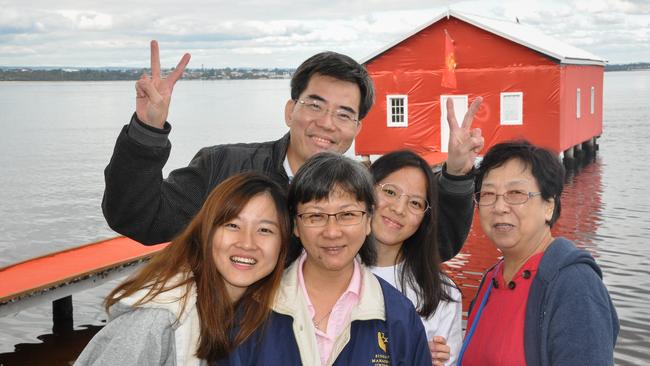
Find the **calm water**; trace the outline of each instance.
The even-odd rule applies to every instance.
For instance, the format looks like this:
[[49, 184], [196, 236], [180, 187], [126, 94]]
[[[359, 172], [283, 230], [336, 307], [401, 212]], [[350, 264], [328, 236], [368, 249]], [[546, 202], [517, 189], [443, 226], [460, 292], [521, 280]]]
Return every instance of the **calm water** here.
[[[103, 185], [103, 172], [119, 130], [128, 120], [133, 109], [133, 82], [72, 83], [0, 83], [0, 233], [0, 267], [24, 259], [116, 235], [105, 224], [100, 208]], [[621, 330], [616, 351], [616, 365], [642, 365], [650, 361], [650, 248], [642, 241], [650, 236], [650, 204], [644, 183], [650, 181], [650, 169], [643, 163], [650, 155], [650, 72], [605, 73], [604, 131], [598, 159], [570, 178], [563, 200], [563, 213], [554, 233], [566, 236], [593, 254], [604, 271], [604, 278], [621, 318]], [[166, 170], [185, 165], [200, 147], [224, 142], [269, 140], [281, 136], [286, 130], [283, 122], [283, 106], [289, 94], [288, 80], [269, 81], [183, 81], [176, 88], [170, 116], [174, 128], [171, 137], [173, 148]], [[54, 340], [46, 334], [51, 332], [51, 310], [49, 306], [28, 309], [14, 316], [0, 318], [0, 364], [12, 364], [36, 363], [47, 358], [50, 364], [65, 363], [66, 357], [53, 359], [54, 349], [78, 349], [105, 317], [99, 303], [114, 283], [74, 296], [75, 327], [81, 340]], [[481, 272], [495, 261], [496, 253], [476, 224], [463, 252], [449, 264], [451, 275], [460, 283], [466, 300], [473, 296]]]

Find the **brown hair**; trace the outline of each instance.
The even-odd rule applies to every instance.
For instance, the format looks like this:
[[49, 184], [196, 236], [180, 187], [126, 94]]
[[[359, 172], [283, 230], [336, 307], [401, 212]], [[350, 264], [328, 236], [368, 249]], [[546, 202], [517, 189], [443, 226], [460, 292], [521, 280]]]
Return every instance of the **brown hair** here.
[[[123, 282], [106, 297], [105, 305], [107, 310], [120, 300], [140, 290], [148, 290], [147, 294], [137, 301], [134, 306], [140, 305], [150, 301], [160, 294], [185, 285], [185, 291], [179, 299], [183, 313], [187, 304], [189, 291], [192, 285], [196, 286], [197, 297], [196, 304], [200, 321], [200, 335], [196, 356], [208, 360], [216, 360], [226, 356], [233, 349], [249, 337], [258, 327], [262, 326], [270, 313], [273, 300], [281, 279], [291, 227], [290, 219], [287, 208], [285, 190], [266, 176], [256, 173], [243, 173], [225, 180], [212, 191], [201, 209], [180, 235], [175, 238], [167, 247], [152, 257], [151, 261], [136, 275]], [[252, 284], [236, 303], [232, 303], [228, 295], [224, 281], [217, 269], [213, 259], [211, 238], [218, 227], [236, 217], [250, 200], [260, 194], [269, 194], [274, 202], [279, 218], [281, 245], [278, 261], [272, 273]], [[173, 278], [180, 274], [182, 278], [178, 281]]]

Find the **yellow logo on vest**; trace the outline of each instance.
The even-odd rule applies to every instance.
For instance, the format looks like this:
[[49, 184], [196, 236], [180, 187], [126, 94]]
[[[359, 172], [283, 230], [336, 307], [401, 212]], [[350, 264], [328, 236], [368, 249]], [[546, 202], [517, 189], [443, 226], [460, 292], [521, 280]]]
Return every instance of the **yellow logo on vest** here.
[[378, 342], [379, 348], [383, 350], [385, 352], [387, 352], [387, 346], [388, 340], [384, 333], [380, 331], [380, 332], [377, 333]]
[[381, 354], [380, 353], [376, 354], [372, 360], [372, 365], [378, 365], [385, 366], [390, 365], [390, 355], [388, 354], [388, 350], [387, 346], [388, 342], [388, 338], [383, 332], [379, 331], [377, 334], [378, 347], [385, 353]]

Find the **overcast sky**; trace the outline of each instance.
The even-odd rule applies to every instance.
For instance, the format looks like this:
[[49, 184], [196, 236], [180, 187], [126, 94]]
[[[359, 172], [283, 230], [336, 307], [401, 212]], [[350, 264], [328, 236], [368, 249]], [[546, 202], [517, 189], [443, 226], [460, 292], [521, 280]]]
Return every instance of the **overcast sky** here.
[[331, 0], [327, 1], [251, 0], [196, 0], [188, 2], [159, 0], [0, 0], [0, 66], [114, 66], [147, 67], [149, 62], [149, 39], [159, 39], [163, 67], [174, 66], [185, 51], [192, 54], [191, 67], [295, 67], [306, 58], [322, 50], [331, 50], [348, 54], [357, 59], [363, 58], [432, 19], [447, 8], [500, 19], [519, 20], [565, 42], [607, 59], [611, 63], [650, 62], [650, 0], [503, 1], [495, 0], [474, 1], [402, 0]]

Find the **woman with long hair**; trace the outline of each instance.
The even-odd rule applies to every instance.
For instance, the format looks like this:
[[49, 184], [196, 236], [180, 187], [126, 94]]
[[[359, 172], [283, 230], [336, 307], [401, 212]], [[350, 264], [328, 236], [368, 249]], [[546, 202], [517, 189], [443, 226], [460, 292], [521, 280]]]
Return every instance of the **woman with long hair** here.
[[[441, 268], [440, 231], [446, 230], [436, 225], [438, 212], [439, 186], [444, 190], [445, 184], [439, 184], [440, 176], [433, 173], [427, 162], [411, 151], [403, 150], [386, 154], [374, 162], [370, 168], [375, 182], [377, 202], [372, 222], [372, 231], [376, 239], [378, 256], [377, 266], [371, 267], [371, 271], [393, 285], [412, 301], [418, 312], [425, 327], [434, 365], [454, 365], [462, 343], [462, 308], [460, 291], [444, 273]], [[461, 199], [471, 199], [471, 191], [463, 194], [456, 194], [445, 191], [444, 195], [457, 195]], [[451, 248], [461, 247], [462, 245], [447, 245]], [[440, 352], [440, 342], [445, 352]], [[443, 234], [443, 240], [450, 240]]]
[[269, 178], [258, 173], [243, 173], [227, 179], [213, 190], [198, 213], [185, 229], [164, 249], [155, 255], [142, 270], [122, 283], [108, 295], [105, 305], [111, 320], [91, 341], [75, 363], [81, 365], [198, 365], [225, 357], [266, 321], [281, 279], [290, 229], [290, 223], [284, 190]]

